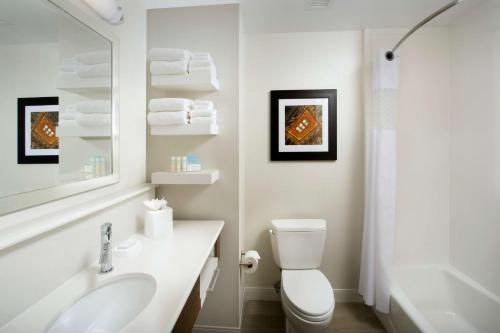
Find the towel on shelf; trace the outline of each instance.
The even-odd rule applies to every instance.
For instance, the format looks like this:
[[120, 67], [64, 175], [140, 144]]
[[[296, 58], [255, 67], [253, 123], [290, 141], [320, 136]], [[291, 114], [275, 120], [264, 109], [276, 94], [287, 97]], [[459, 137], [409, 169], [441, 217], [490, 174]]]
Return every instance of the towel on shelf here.
[[152, 112], [148, 113], [147, 118], [148, 123], [152, 126], [165, 125], [178, 125], [187, 124], [187, 111], [177, 111], [173, 112]]
[[[75, 126], [77, 125], [76, 120], [72, 119], [63, 119], [59, 118], [58, 123], [58, 127], [71, 126]], [[57, 131], [56, 134], [57, 136]]]
[[193, 103], [193, 109], [213, 109], [214, 107], [214, 105], [212, 101], [208, 100], [195, 100]]
[[149, 111], [152, 112], [175, 111], [182, 111], [189, 110], [193, 105], [193, 101], [189, 99], [179, 98], [160, 98], [156, 99], [151, 99], [149, 102]]
[[79, 65], [78, 68], [77, 72], [78, 76], [82, 78], [105, 77], [111, 77], [111, 64], [107, 63], [101, 63], [103, 64], [85, 65]]
[[95, 127], [110, 126], [111, 124], [111, 114], [83, 114], [79, 113], [81, 114], [77, 114], [76, 121], [77, 124], [83, 127]]
[[207, 60], [211, 62], [213, 61], [212, 57], [211, 57], [210, 53], [206, 52], [193, 52], [191, 58], [193, 60]]
[[210, 60], [191, 60], [189, 63], [189, 67], [192, 68], [210, 68], [210, 67], [215, 64]]
[[103, 51], [98, 51], [83, 53], [75, 55], [75, 58], [76, 62], [86, 65], [94, 65], [98, 64], [111, 63], [111, 51], [107, 50], [101, 50]]
[[186, 59], [189, 60], [192, 54], [187, 50], [183, 49], [167, 48], [151, 48], [148, 53], [148, 57], [150, 61], [173, 61], [182, 60]]
[[197, 117], [195, 118], [191, 118], [189, 122], [191, 123], [189, 124], [217, 124], [217, 119], [214, 117]]
[[213, 109], [192, 109], [194, 110], [190, 110], [189, 113], [190, 118], [207, 117], [211, 117], [215, 118], [217, 115], [217, 110]]
[[187, 58], [182, 60], [174, 61], [151, 61], [150, 66], [150, 73], [157, 75], [168, 75], [183, 74], [187, 74], [188, 66], [188, 62]]
[[217, 72], [216, 68], [214, 64], [210, 64], [212, 65], [208, 67], [193, 67], [189, 66], [189, 73], [192, 74], [203, 72], [209, 73], [214, 76], [217, 76]]
[[112, 108], [110, 100], [90, 100], [86, 101], [83, 101], [75, 103], [74, 106], [77, 112], [84, 114], [107, 114], [111, 113]]

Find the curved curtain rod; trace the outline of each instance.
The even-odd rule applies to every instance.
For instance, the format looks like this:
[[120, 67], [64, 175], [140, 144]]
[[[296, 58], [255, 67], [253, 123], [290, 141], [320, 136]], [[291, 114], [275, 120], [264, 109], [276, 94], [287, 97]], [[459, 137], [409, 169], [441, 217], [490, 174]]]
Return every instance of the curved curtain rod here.
[[454, 0], [443, 7], [439, 9], [430, 15], [420, 22], [404, 35], [400, 41], [390, 50], [385, 53], [385, 56], [388, 61], [394, 60], [394, 54], [397, 50], [404, 42], [408, 38], [415, 32], [427, 23], [448, 10], [462, 2], [462, 0]]

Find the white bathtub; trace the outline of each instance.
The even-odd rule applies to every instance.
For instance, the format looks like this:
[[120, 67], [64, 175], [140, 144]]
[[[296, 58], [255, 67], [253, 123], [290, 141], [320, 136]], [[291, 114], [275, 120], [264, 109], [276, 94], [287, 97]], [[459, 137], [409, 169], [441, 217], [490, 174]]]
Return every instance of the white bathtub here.
[[415, 332], [434, 333], [500, 333], [500, 298], [485, 289], [477, 283], [450, 266], [445, 265], [441, 266], [407, 266], [395, 268], [391, 298], [391, 311], [389, 318], [394, 330], [399, 333], [411, 333]]

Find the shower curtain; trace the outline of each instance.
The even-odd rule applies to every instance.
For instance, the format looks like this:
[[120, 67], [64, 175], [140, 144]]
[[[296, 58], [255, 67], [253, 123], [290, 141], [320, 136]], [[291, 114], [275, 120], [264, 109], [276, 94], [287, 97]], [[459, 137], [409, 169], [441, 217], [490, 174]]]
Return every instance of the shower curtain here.
[[392, 61], [385, 60], [385, 50], [377, 50], [372, 65], [372, 84], [370, 92], [371, 96], [366, 113], [365, 209], [359, 291], [367, 305], [374, 306], [379, 312], [389, 313], [390, 295], [390, 278], [392, 267], [396, 196], [396, 118], [398, 99], [399, 71], [399, 56]]

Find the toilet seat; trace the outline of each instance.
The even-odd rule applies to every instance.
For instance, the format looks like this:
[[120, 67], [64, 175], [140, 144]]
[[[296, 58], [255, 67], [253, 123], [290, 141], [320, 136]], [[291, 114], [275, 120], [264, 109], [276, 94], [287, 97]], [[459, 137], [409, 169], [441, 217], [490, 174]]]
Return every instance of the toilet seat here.
[[282, 270], [282, 301], [296, 316], [308, 322], [320, 322], [330, 320], [332, 315], [335, 301], [332, 287], [327, 278], [318, 270]]

